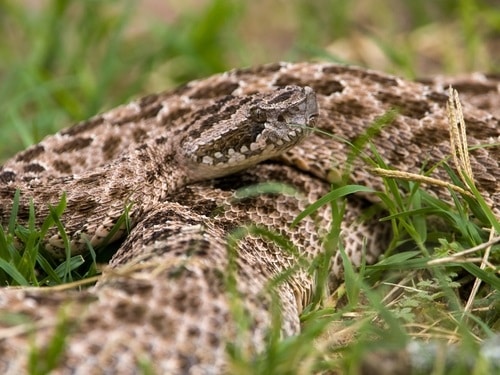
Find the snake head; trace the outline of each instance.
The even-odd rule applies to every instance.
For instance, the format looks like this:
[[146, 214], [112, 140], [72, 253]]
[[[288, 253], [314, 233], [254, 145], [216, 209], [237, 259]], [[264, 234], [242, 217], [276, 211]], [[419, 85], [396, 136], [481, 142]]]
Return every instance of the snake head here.
[[213, 113], [205, 108], [201, 111], [208, 115], [199, 119], [189, 127], [176, 156], [177, 161], [186, 171], [188, 180], [197, 181], [219, 177], [245, 169], [267, 159], [277, 156], [300, 142], [309, 132], [308, 127], [313, 126], [318, 113], [318, 107], [315, 93], [310, 87], [286, 86], [267, 93], [259, 93], [242, 96], [228, 96], [213, 105]]

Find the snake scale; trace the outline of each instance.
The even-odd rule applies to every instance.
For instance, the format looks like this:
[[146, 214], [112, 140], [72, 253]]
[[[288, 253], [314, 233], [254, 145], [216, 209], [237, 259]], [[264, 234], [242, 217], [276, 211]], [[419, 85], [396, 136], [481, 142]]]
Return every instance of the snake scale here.
[[[309, 270], [296, 265], [323, 252], [324, 237], [332, 222], [330, 207], [325, 206], [293, 227], [289, 225], [306, 206], [330, 191], [331, 185], [349, 160], [349, 145], [364, 134], [374, 121], [396, 107], [397, 116], [370, 139], [389, 167], [414, 173], [447, 159], [450, 153], [446, 108], [448, 79], [414, 82], [366, 69], [326, 63], [279, 63], [227, 72], [191, 82], [172, 91], [150, 95], [77, 124], [12, 157], [0, 168], [0, 223], [7, 225], [16, 188], [21, 192], [19, 221], [27, 220], [29, 199], [42, 219], [65, 191], [68, 205], [61, 219], [70, 238], [72, 253], [85, 253], [88, 241], [98, 248], [103, 239], [118, 242], [117, 250], [96, 286], [84, 291], [3, 288], [0, 292], [0, 311], [23, 314], [31, 323], [12, 325], [0, 319], [0, 372], [8, 375], [26, 371], [29, 347], [47, 347], [63, 312], [70, 333], [54, 374], [136, 373], [145, 361], [158, 373], [218, 374], [227, 366], [226, 343], [238, 335], [240, 349], [249, 355], [261, 351], [273, 321], [273, 307], [278, 301], [282, 338], [300, 332], [299, 314], [310, 301], [316, 280]], [[475, 74], [453, 80], [463, 103], [470, 147], [500, 142], [499, 82], [497, 77]], [[364, 243], [368, 262], [374, 262], [383, 251], [391, 228], [374, 218], [359, 221], [365, 209], [379, 201], [369, 195], [350, 199], [343, 219], [342, 240], [352, 262], [359, 266]], [[478, 189], [497, 215], [500, 209], [500, 147], [476, 148], [471, 152], [471, 162]], [[229, 248], [228, 235], [249, 224], [273, 231], [288, 239], [295, 252], [288, 252], [266, 237], [251, 231]], [[295, 187], [292, 193], [234, 197], [237, 189], [271, 180]], [[382, 190], [382, 181], [359, 159], [355, 160], [349, 176], [351, 182]], [[64, 243], [54, 228], [44, 240], [44, 248], [57, 259], [64, 256]], [[235, 294], [247, 319], [243, 337], [233, 317]], [[121, 226], [109, 239], [109, 231], [127, 209], [129, 226]], [[331, 271], [333, 280], [342, 276], [338, 256]], [[438, 187], [428, 189], [442, 199], [449, 200], [447, 191]], [[437, 167], [431, 176], [447, 181], [445, 169]], [[277, 277], [292, 267], [295, 271], [270, 289]]]

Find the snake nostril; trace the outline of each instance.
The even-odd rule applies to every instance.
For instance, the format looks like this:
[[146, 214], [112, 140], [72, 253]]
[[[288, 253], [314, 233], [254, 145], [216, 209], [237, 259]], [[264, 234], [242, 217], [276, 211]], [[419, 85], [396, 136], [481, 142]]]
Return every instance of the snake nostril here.
[[277, 116], [277, 120], [280, 122], [285, 122], [285, 119], [283, 115], [281, 114]]

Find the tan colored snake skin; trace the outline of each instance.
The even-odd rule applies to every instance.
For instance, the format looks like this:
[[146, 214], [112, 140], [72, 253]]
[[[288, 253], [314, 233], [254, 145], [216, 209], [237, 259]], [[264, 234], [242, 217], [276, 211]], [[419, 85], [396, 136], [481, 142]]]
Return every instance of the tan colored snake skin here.
[[[74, 252], [86, 249], [79, 240], [82, 233], [98, 244], [130, 201], [132, 221], [129, 235], [122, 229], [113, 239], [123, 241], [97, 285], [85, 292], [3, 288], [0, 292], [0, 312], [25, 314], [27, 323], [15, 325], [0, 319], [0, 373], [18, 374], [26, 370], [29, 347], [47, 347], [63, 312], [69, 335], [55, 374], [137, 373], [142, 363], [147, 363], [158, 373], [220, 374], [227, 362], [225, 343], [239, 333], [241, 324], [247, 327], [237, 344], [248, 355], [262, 350], [272, 319], [273, 306], [280, 305], [282, 337], [300, 332], [299, 313], [310, 302], [315, 276], [303, 263], [324, 251], [322, 237], [329, 229], [331, 217], [327, 206], [292, 229], [289, 224], [303, 208], [329, 191], [332, 177], [341, 174], [350, 149], [340, 138], [351, 142], [364, 133], [375, 119], [396, 106], [399, 114], [371, 140], [391, 168], [418, 173], [425, 164], [426, 170], [449, 156], [449, 139], [446, 118], [446, 80], [418, 83], [363, 69], [330, 64], [284, 63], [225, 73], [188, 84], [173, 91], [147, 97], [105, 113], [49, 138], [8, 160], [0, 171], [0, 218], [3, 225], [9, 216], [14, 188], [19, 187], [24, 197], [19, 220], [27, 217], [26, 203], [32, 195], [43, 218], [47, 203], [56, 201], [64, 189], [67, 193], [69, 205], [62, 219], [72, 236]], [[301, 126], [316, 116], [311, 91], [295, 87], [312, 87], [320, 110], [314, 126], [337, 136], [333, 138], [316, 131], [280, 157], [266, 151], [264, 155], [273, 159], [251, 167], [261, 159], [236, 167], [245, 171], [209, 180], [236, 170], [206, 174], [202, 181], [187, 175], [200, 166], [212, 166], [217, 158], [229, 161], [229, 154], [244, 154], [253, 148], [217, 131], [210, 149], [200, 151], [196, 162], [180, 172], [175, 154], [186, 145], [201, 141], [198, 147], [185, 152], [186, 158], [201, 149], [209, 137], [200, 135], [226, 120], [230, 128], [235, 124], [231, 118], [243, 107], [257, 123], [282, 122], [284, 112], [288, 121]], [[495, 77], [466, 76], [462, 90], [470, 146], [496, 143], [496, 147], [478, 148], [471, 153], [477, 186], [498, 215], [500, 208], [500, 158], [499, 84]], [[367, 259], [372, 263], [383, 250], [388, 228], [374, 219], [360, 222], [356, 219], [373, 198], [369, 196], [350, 200], [344, 220], [343, 241], [354, 264], [361, 262], [361, 241], [367, 238]], [[290, 253], [257, 232], [244, 236], [234, 248], [228, 247], [228, 235], [243, 225], [251, 223], [275, 231], [289, 239], [297, 253]], [[295, 186], [296, 194], [270, 194], [234, 199], [235, 189], [270, 180]], [[360, 160], [356, 162], [349, 177], [352, 182], [382, 189], [381, 183]], [[261, 138], [277, 142], [288, 137], [287, 149], [302, 137], [288, 127], [284, 134]], [[46, 246], [55, 256], [63, 254], [56, 230], [48, 237]], [[248, 322], [234, 322], [233, 311], [240, 306], [248, 317]], [[270, 291], [273, 279], [292, 267], [296, 270], [289, 275]], [[447, 180], [446, 173], [439, 167], [431, 175]], [[448, 196], [444, 190], [429, 188], [445, 200]], [[273, 105], [257, 110], [249, 110], [262, 102]], [[161, 145], [172, 141], [165, 154], [160, 152]], [[337, 258], [333, 274], [341, 274]], [[276, 88], [283, 88], [287, 95], [276, 94]], [[259, 142], [254, 132], [250, 144]], [[219, 147], [234, 151], [220, 152]], [[185, 135], [190, 140], [179, 143]]]

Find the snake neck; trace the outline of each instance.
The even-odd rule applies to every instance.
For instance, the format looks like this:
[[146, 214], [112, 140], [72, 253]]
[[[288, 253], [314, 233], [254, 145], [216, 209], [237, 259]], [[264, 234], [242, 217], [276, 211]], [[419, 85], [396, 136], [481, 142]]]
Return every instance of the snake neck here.
[[176, 191], [180, 189], [184, 186], [192, 182], [188, 177], [186, 170], [187, 167], [178, 163], [176, 159], [176, 151], [172, 141], [166, 141], [165, 144], [158, 144], [143, 146], [138, 148], [131, 154], [130, 158], [126, 164], [128, 171], [123, 171], [123, 163], [120, 163], [122, 171], [117, 169], [115, 180], [120, 181], [122, 176], [133, 176], [128, 183], [128, 187], [132, 193], [132, 200], [137, 203], [145, 204], [163, 202]]

